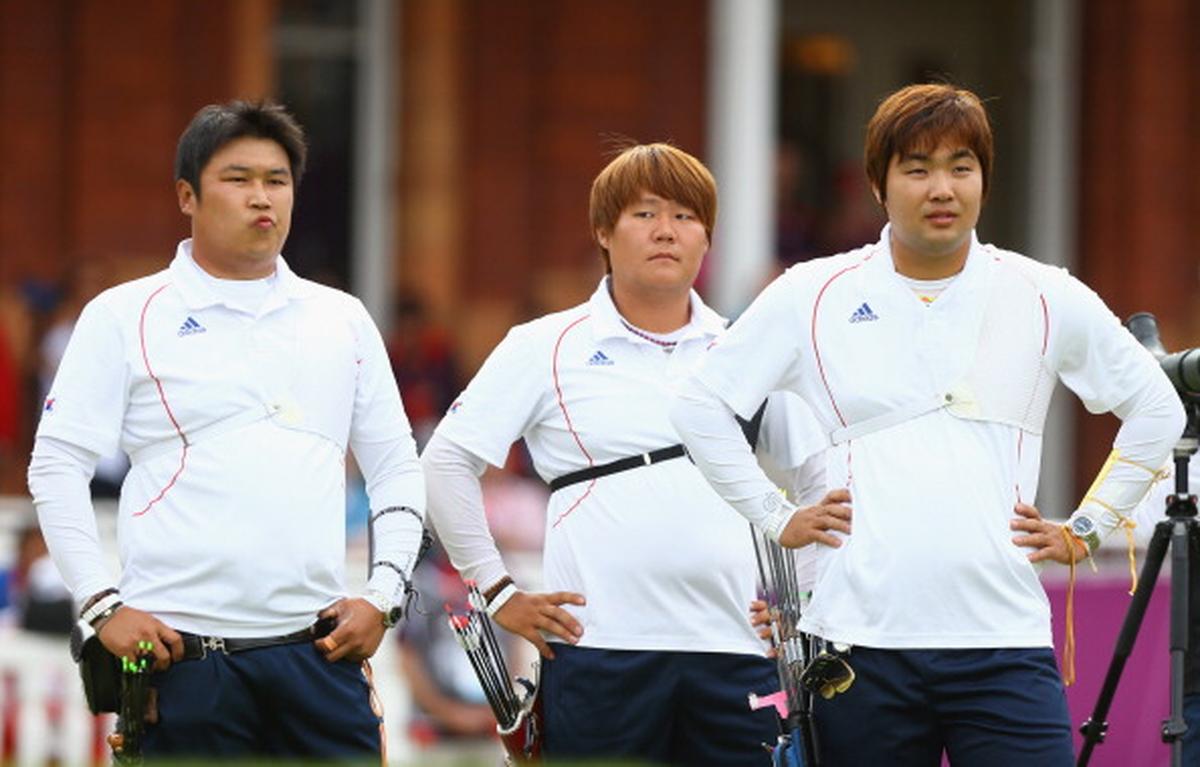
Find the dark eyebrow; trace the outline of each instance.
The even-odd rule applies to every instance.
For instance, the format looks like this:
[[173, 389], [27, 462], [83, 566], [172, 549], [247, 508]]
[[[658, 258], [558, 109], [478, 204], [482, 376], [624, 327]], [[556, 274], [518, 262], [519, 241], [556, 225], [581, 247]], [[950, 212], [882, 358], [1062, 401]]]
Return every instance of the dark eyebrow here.
[[[914, 152], [903, 153], [899, 158], [899, 162], [915, 161], [922, 162], [927, 162], [931, 159], [929, 154], [922, 152]], [[949, 159], [953, 161], [964, 159], [975, 159], [975, 155], [973, 151], [964, 147], [952, 153]]]
[[[255, 169], [250, 166], [238, 164], [231, 164], [221, 168], [220, 172], [237, 172], [246, 173], [253, 172]], [[290, 175], [290, 171], [286, 166], [267, 169], [267, 175], [272, 176], [282, 175], [286, 176]]]

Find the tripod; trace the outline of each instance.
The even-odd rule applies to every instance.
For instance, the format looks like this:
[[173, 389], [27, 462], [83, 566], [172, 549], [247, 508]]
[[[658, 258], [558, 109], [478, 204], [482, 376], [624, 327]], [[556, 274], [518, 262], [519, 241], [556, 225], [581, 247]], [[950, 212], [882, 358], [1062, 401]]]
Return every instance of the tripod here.
[[1170, 716], [1163, 724], [1162, 739], [1171, 747], [1171, 767], [1182, 767], [1182, 738], [1188, 727], [1183, 718], [1185, 665], [1189, 636], [1189, 549], [1200, 544], [1200, 524], [1197, 520], [1196, 497], [1189, 494], [1188, 475], [1190, 458], [1197, 452], [1200, 415], [1200, 405], [1186, 401], [1187, 426], [1174, 451], [1175, 493], [1167, 498], [1167, 518], [1156, 524], [1139, 581], [1118, 637], [1104, 683], [1092, 714], [1080, 728], [1084, 741], [1077, 762], [1078, 767], [1086, 767], [1096, 744], [1103, 741], [1108, 725], [1106, 718], [1122, 672], [1134, 644], [1168, 547], [1171, 551], [1170, 652]]

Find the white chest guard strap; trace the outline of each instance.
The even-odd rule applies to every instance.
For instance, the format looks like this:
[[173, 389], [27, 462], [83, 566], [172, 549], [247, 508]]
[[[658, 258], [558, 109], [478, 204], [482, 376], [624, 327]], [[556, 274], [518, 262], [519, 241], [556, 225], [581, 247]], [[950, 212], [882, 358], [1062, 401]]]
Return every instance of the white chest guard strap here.
[[[1001, 255], [992, 270], [988, 300], [979, 322], [974, 357], [965, 375], [947, 391], [932, 393], [927, 397], [885, 413], [851, 423], [830, 433], [831, 444], [840, 444], [944, 408], [952, 415], [964, 419], [1006, 424], [1036, 435], [1042, 433], [1056, 377], [1044, 359], [1049, 329], [1049, 316], [1040, 288], [1020, 264]], [[995, 252], [988, 248], [988, 258]]]
[[131, 464], [136, 465], [161, 455], [177, 451], [185, 446], [190, 447], [198, 443], [265, 419], [274, 415], [275, 410], [267, 406], [248, 409], [216, 421], [198, 429], [185, 433], [182, 442], [179, 435], [143, 446], [129, 454]]
[[932, 395], [927, 399], [916, 401], [877, 416], [849, 424], [830, 433], [830, 443], [836, 445], [903, 423], [946, 406], [943, 396]]

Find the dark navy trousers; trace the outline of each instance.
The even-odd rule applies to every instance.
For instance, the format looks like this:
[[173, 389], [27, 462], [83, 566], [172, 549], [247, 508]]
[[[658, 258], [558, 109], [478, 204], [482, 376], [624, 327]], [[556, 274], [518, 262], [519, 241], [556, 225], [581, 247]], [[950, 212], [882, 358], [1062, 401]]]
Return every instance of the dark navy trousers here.
[[882, 650], [854, 646], [848, 659], [857, 676], [850, 690], [827, 701], [818, 697], [813, 708], [822, 767], [858, 767], [864, 765], [887, 765], [891, 767], [939, 767], [944, 751], [953, 767], [1070, 767], [1074, 762], [1072, 735], [1064, 688], [1051, 649]]
[[582, 759], [622, 759], [638, 764], [680, 765], [690, 767], [751, 767], [771, 765], [769, 747], [775, 743], [781, 730], [774, 709], [749, 710], [748, 693], [769, 694], [780, 689], [774, 663], [764, 657], [725, 653], [609, 650], [554, 644], [555, 660], [543, 660], [542, 685], [545, 736], [544, 753], [551, 764]]
[[1188, 728], [1183, 740], [1183, 767], [1200, 767], [1200, 693], [1194, 693], [1185, 696], [1184, 715]]
[[310, 642], [226, 654], [211, 651], [205, 659], [179, 662], [152, 677], [151, 686], [156, 689], [159, 723], [146, 725], [145, 756], [221, 757], [352, 758], [379, 765], [383, 746], [382, 715], [374, 696], [366, 663], [345, 661], [329, 664]]

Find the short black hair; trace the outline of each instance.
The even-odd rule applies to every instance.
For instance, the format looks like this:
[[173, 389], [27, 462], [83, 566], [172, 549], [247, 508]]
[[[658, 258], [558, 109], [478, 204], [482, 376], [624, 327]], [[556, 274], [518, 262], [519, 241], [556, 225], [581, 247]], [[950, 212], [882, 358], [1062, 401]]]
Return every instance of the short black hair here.
[[201, 195], [200, 174], [217, 150], [234, 140], [245, 137], [268, 139], [278, 143], [288, 156], [293, 185], [298, 189], [305, 167], [307, 149], [304, 130], [296, 120], [282, 105], [268, 101], [252, 102], [237, 100], [222, 104], [211, 104], [199, 110], [180, 137], [177, 147], [174, 173], [176, 181], [183, 180], [190, 184], [197, 198]]

